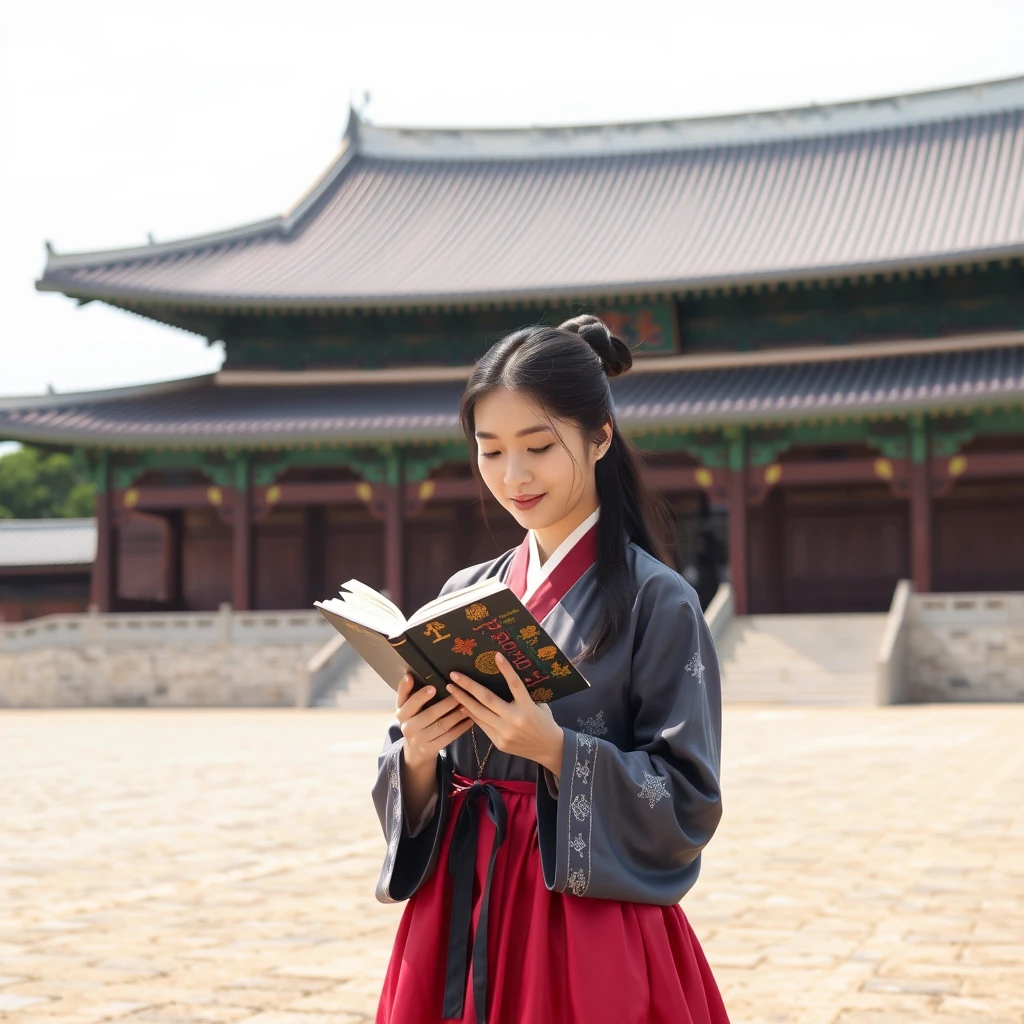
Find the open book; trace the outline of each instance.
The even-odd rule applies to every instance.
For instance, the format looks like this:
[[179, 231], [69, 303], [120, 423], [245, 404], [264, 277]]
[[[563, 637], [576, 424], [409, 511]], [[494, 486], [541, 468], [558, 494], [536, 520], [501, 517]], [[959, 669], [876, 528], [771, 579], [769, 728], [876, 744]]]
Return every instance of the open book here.
[[496, 652], [503, 652], [537, 703], [548, 702], [587, 688], [589, 683], [506, 585], [493, 577], [430, 601], [406, 619], [395, 604], [365, 584], [353, 579], [343, 584], [339, 597], [313, 603], [385, 682], [396, 690], [404, 673], [412, 671], [417, 688], [428, 683], [436, 687], [436, 700], [444, 699], [452, 670], [462, 672], [508, 701], [512, 695], [495, 661]]

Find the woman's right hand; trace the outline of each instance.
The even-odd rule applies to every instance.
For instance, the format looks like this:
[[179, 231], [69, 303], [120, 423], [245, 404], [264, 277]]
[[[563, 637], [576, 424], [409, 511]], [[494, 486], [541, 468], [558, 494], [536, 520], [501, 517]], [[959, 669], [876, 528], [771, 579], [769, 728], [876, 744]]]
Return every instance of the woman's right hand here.
[[424, 707], [435, 693], [434, 686], [426, 686], [413, 693], [414, 677], [407, 672], [399, 685], [397, 700], [397, 716], [404, 739], [404, 758], [406, 766], [413, 771], [424, 771], [429, 765], [431, 772], [441, 750], [472, 727], [473, 721], [459, 702], [449, 696], [430, 707]]

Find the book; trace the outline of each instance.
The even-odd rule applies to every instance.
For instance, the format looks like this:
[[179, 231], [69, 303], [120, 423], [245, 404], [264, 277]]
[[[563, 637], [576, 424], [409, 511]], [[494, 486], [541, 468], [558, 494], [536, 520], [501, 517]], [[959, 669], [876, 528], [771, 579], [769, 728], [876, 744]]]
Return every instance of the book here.
[[405, 672], [413, 673], [415, 690], [431, 683], [437, 691], [430, 704], [446, 697], [451, 671], [459, 671], [483, 685], [505, 700], [511, 700], [511, 692], [494, 659], [499, 650], [505, 655], [535, 702], [543, 704], [586, 689], [590, 684], [513, 593], [501, 580], [487, 579], [428, 602], [407, 618], [394, 603], [357, 579], [343, 583], [338, 597], [313, 604], [378, 675], [396, 691]]

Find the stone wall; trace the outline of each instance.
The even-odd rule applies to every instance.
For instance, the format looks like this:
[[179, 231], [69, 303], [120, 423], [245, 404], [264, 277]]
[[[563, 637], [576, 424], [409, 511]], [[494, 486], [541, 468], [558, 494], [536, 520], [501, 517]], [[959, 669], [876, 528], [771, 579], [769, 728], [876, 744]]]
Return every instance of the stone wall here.
[[161, 706], [294, 706], [311, 658], [335, 633], [318, 613], [234, 613], [227, 608], [208, 615], [109, 615], [53, 616], [0, 629], [0, 707]]
[[908, 681], [907, 699], [913, 701], [1024, 701], [1024, 593], [990, 594], [913, 595], [909, 611]]

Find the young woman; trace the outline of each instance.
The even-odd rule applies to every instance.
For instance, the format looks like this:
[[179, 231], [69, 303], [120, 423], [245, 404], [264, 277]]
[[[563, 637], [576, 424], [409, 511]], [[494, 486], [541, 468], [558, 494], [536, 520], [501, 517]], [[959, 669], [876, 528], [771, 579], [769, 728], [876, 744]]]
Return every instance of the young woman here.
[[515, 699], [507, 703], [463, 675], [453, 673], [446, 698], [428, 707], [431, 689], [414, 692], [408, 675], [399, 689], [397, 719], [388, 732], [373, 796], [389, 844], [376, 895], [383, 902], [407, 900], [379, 1005], [378, 1024], [435, 1024], [448, 1019], [485, 1024], [728, 1024], [723, 1003], [703, 953], [678, 903], [698, 878], [701, 852], [719, 823], [720, 684], [715, 649], [694, 590], [659, 558], [651, 502], [640, 479], [637, 457], [615, 424], [609, 379], [631, 366], [630, 350], [595, 317], [580, 316], [559, 326], [522, 329], [494, 345], [475, 367], [462, 401], [461, 418], [483, 482], [529, 534], [518, 548], [454, 575], [442, 593], [494, 576], [505, 581], [589, 680], [591, 688], [548, 705], [534, 703], [508, 662], [499, 665]]

